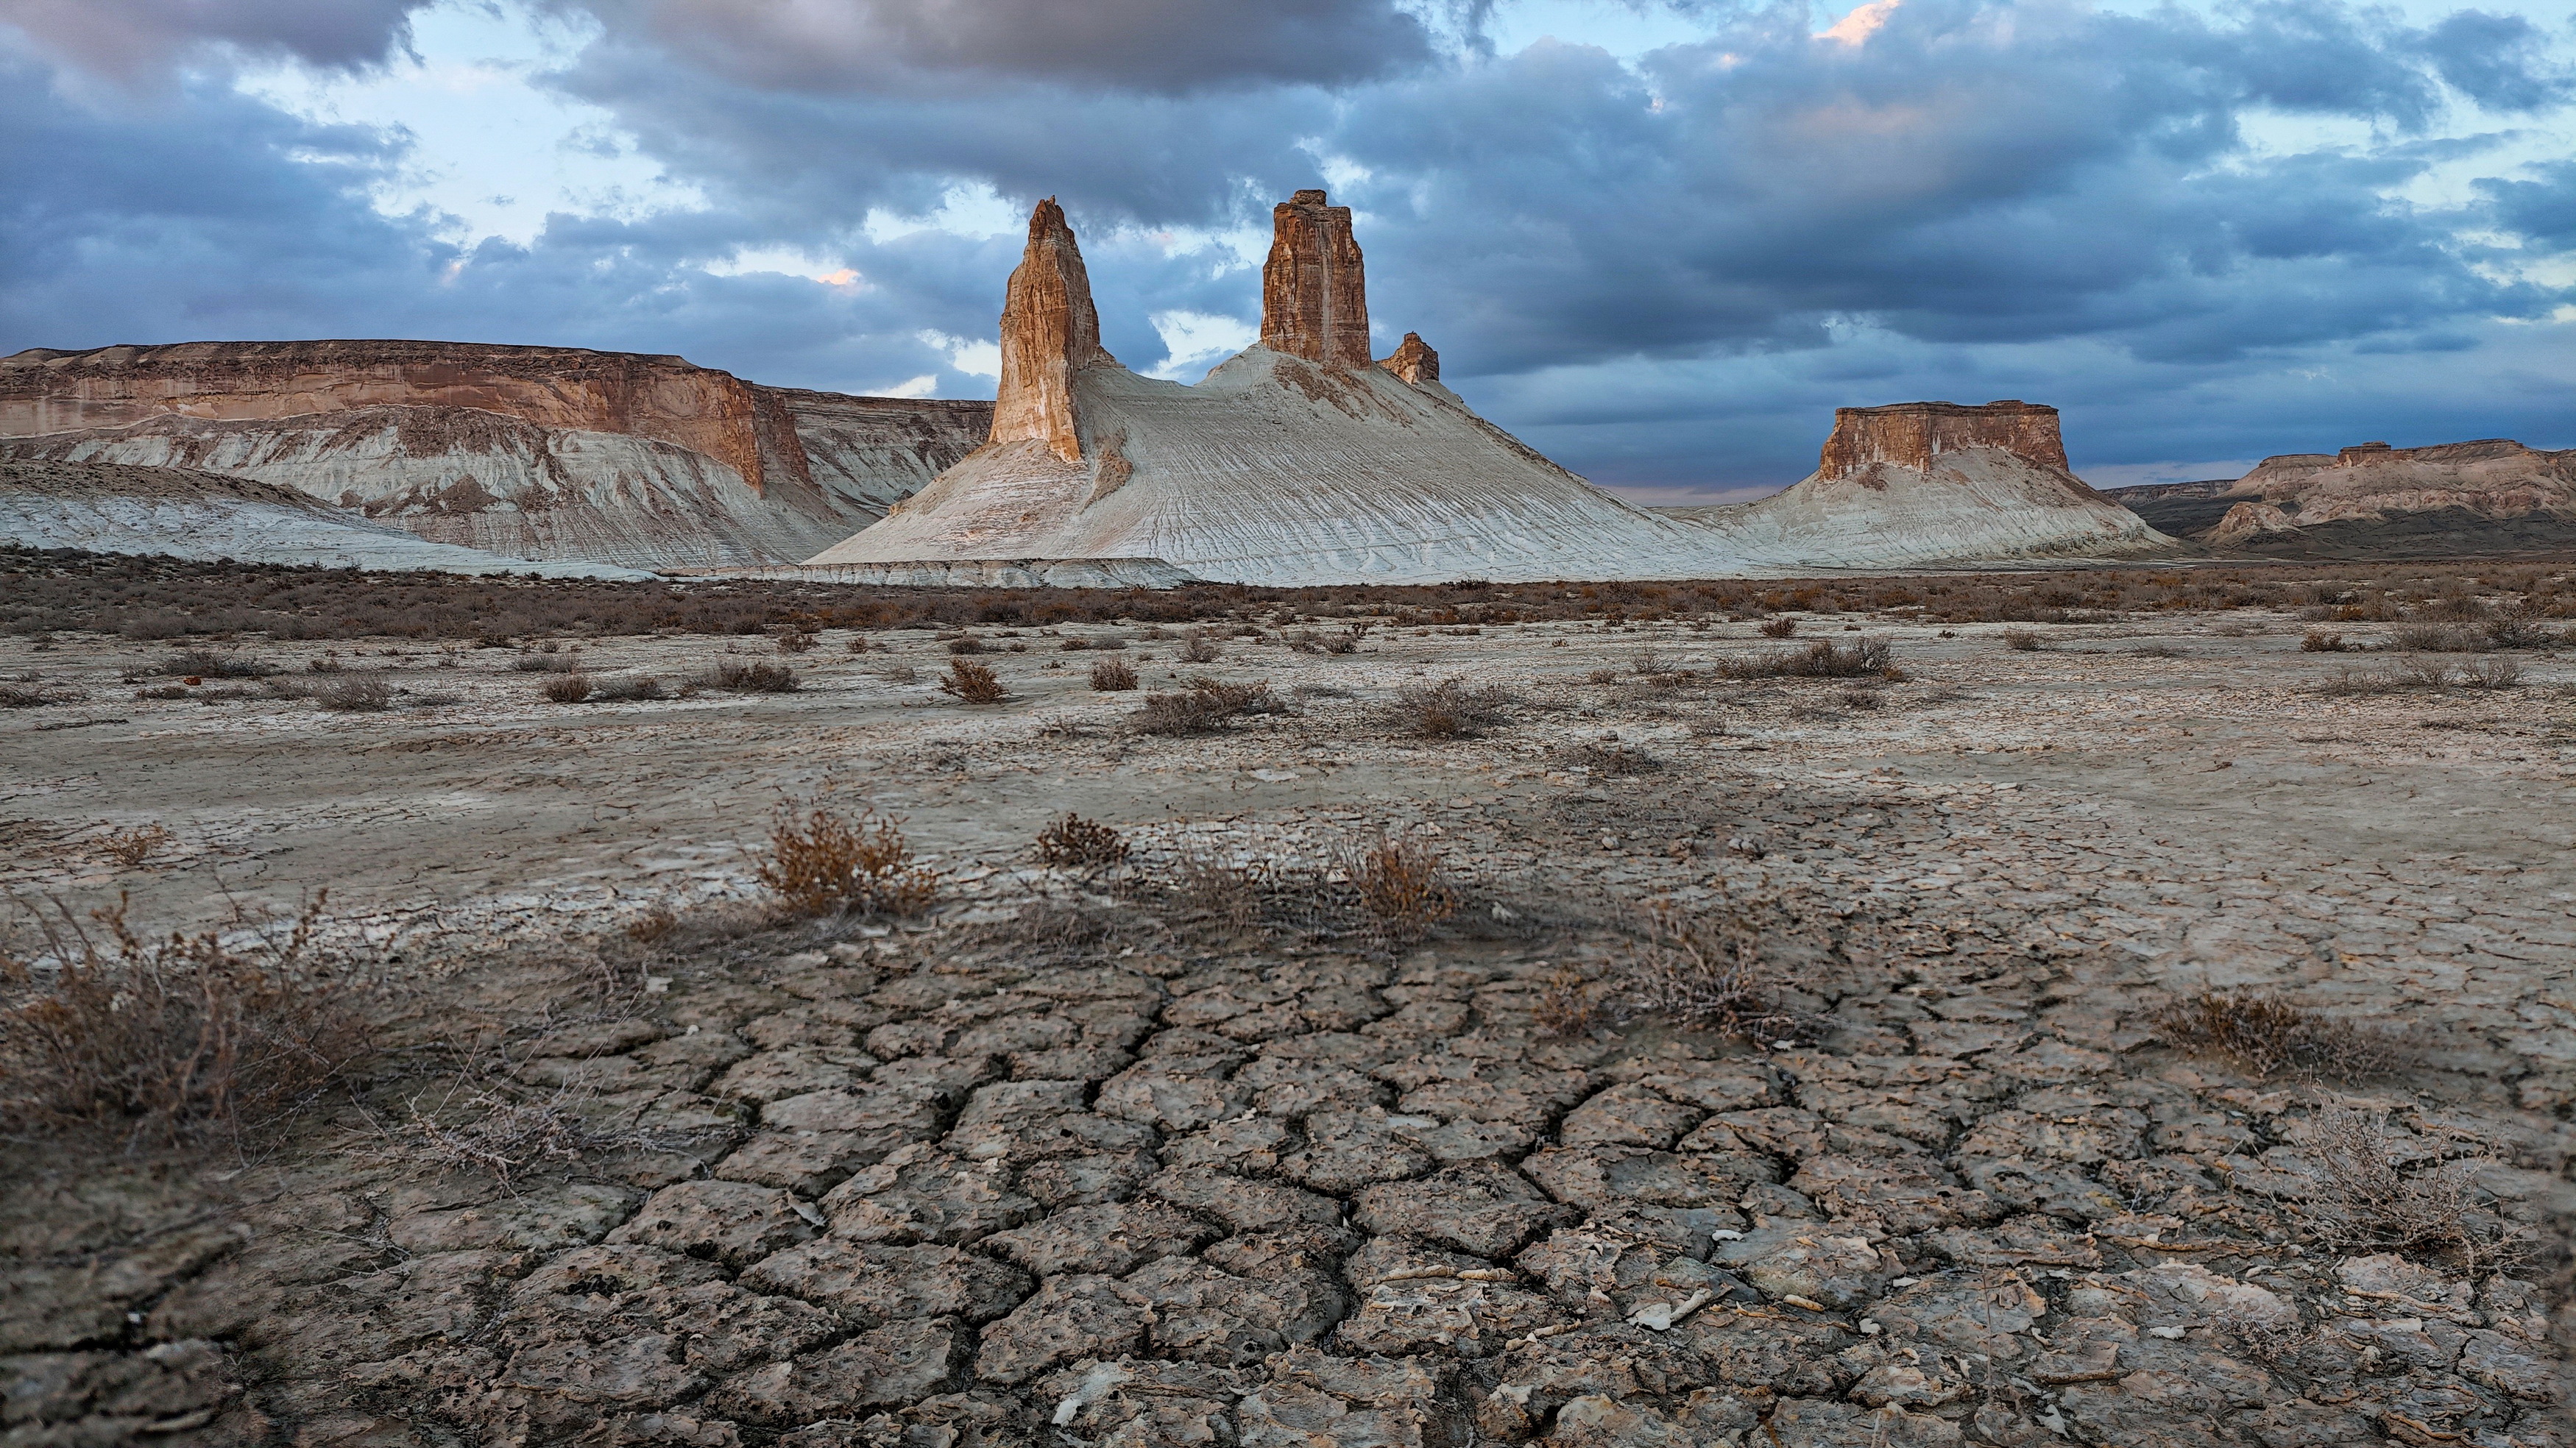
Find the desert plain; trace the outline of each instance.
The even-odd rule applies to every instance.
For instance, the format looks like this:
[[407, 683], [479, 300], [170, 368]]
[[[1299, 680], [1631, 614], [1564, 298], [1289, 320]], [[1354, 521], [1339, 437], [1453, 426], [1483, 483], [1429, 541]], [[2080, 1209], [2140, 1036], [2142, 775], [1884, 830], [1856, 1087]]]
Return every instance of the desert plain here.
[[[116, 901], [142, 932], [223, 928], [248, 952], [326, 890], [306, 959], [365, 1003], [374, 1044], [282, 1124], [216, 1142], [11, 1147], [0, 1185], [0, 1442], [1381, 1445], [2568, 1444], [2562, 1298], [2576, 1073], [2576, 673], [2551, 566], [2263, 568], [2262, 602], [1943, 620], [1916, 607], [1564, 610], [1514, 623], [1426, 588], [1328, 611], [1212, 593], [1194, 617], [694, 634], [145, 638], [75, 630], [0, 636], [0, 675], [34, 703], [0, 712], [0, 856], [19, 954], [46, 948], [34, 926]], [[897, 824], [924, 898], [891, 910], [787, 910], [759, 872], [812, 810]], [[2363, 1028], [2373, 1061], [2259, 1061], [2176, 1030], [2175, 1004], [2217, 995]], [[1651, 989], [1657, 968], [1742, 946], [1752, 1011], [1691, 1014]], [[1039, 833], [1069, 813], [1114, 830], [1123, 858], [1048, 864]], [[1148, 698], [1260, 685], [1187, 732], [1155, 732]], [[1424, 870], [1427, 895], [1392, 913], [1360, 889], [1374, 850]], [[959, 662], [990, 668], [1008, 698], [974, 705], [941, 688]], [[662, 698], [550, 700], [574, 669], [595, 688], [651, 679]], [[792, 692], [717, 687], [725, 664], [792, 669]], [[1823, 645], [1832, 676], [1764, 675]], [[1094, 689], [1102, 661], [1133, 667], [1137, 689]], [[180, 676], [213, 656], [273, 673]], [[1424, 723], [1450, 680], [1465, 717]]]

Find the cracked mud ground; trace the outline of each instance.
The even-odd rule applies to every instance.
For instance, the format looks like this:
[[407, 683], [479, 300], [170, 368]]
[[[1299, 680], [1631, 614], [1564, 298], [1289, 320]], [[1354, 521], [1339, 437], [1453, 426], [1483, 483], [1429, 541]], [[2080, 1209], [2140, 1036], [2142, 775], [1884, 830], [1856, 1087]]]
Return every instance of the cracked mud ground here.
[[[516, 1089], [570, 1101], [606, 1144], [497, 1182], [404, 1160], [347, 1105], [256, 1162], [16, 1160], [0, 1214], [0, 1443], [619, 1443], [1459, 1448], [1478, 1442], [1668, 1445], [2571, 1443], [2547, 1252], [2566, 1210], [2576, 896], [2564, 852], [2565, 722], [2545, 696], [2319, 703], [2285, 677], [2313, 662], [2194, 634], [2192, 662], [1921, 648], [1878, 707], [1834, 703], [1836, 686], [1552, 686], [1536, 647], [1489, 657], [1535, 707], [1487, 741], [1390, 743], [1362, 708], [1396, 665], [1473, 668], [1456, 640], [1395, 640], [1391, 657], [1314, 667], [1306, 713], [1203, 741], [1122, 740], [1114, 700], [1071, 718], [906, 722], [866, 763], [943, 858], [952, 902], [933, 924], [678, 937], [607, 972], [500, 945], [410, 987], [435, 1015], [487, 1024]], [[1199, 850], [1316, 869], [1375, 827], [1436, 828], [1467, 908], [1412, 946], [1336, 932], [1329, 900], [1284, 888], [1252, 929], [1222, 928], [1151, 888], [1126, 896], [972, 842], [1027, 833], [1065, 801], [1129, 830], [1148, 883]], [[1816, 930], [1787, 960], [1828, 1029], [1806, 1042], [1745, 1041], [1638, 1019], [1559, 1038], [1533, 1014], [1566, 970], [1612, 990], [1641, 901], [1708, 910], [1745, 897], [1789, 901]], [[2532, 1265], [2499, 1273], [2322, 1243], [2312, 1228], [2327, 1111], [2384, 1110], [2402, 1163], [2464, 1162], [2485, 1220], [2536, 1240]], [[2418, 1067], [2355, 1087], [2252, 1077], [2156, 1041], [2146, 1018], [2177, 990], [2256, 985], [2346, 1013], [2410, 1016], [2435, 1029]], [[1167, 819], [1152, 786], [1252, 779], [1226, 818]], [[1562, 751], [1612, 730], [1661, 766], [1635, 778], [1584, 772]], [[379, 1118], [437, 1082], [391, 1077], [361, 1098]], [[1043, 773], [1055, 787], [1007, 800], [985, 781]], [[1707, 642], [1661, 635], [1667, 663]]]

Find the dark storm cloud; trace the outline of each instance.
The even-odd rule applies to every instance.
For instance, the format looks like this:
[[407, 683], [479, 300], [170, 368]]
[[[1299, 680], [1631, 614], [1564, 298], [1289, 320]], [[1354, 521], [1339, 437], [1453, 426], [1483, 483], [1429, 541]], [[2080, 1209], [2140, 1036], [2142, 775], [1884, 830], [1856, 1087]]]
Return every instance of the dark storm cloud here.
[[2556, 161], [2531, 167], [2541, 180], [2485, 178], [2476, 182], [2481, 193], [2489, 200], [2496, 224], [2552, 251], [2576, 250], [2576, 161]]
[[2567, 67], [2549, 62], [2541, 32], [2525, 17], [2470, 10], [2456, 12], [2431, 29], [2424, 46], [2445, 82], [2489, 110], [2527, 112], [2566, 103], [2576, 82]]
[[742, 84], [828, 92], [891, 91], [917, 95], [953, 87], [958, 76], [1038, 79], [1086, 86], [1177, 93], [1256, 82], [1347, 83], [1421, 65], [1433, 57], [1431, 35], [1418, 16], [1388, 0], [1262, 0], [1258, 3], [1212, 3], [1208, 0], [782, 0], [577, 0], [619, 31], [638, 34]]
[[326, 68], [353, 69], [381, 61], [407, 41], [410, 14], [431, 0], [0, 0], [0, 25], [16, 26], [42, 49], [93, 72], [126, 82], [149, 81], [199, 47], [220, 46], [259, 57], [289, 57]]

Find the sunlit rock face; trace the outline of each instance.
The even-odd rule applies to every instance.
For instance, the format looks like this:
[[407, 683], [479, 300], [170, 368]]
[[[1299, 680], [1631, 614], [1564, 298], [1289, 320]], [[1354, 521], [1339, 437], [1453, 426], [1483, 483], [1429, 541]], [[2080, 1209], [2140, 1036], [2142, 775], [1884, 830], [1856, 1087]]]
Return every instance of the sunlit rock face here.
[[35, 349], [0, 360], [0, 455], [204, 469], [277, 483], [437, 541], [535, 559], [585, 559], [641, 566], [729, 566], [794, 560], [878, 516], [973, 448], [989, 431], [990, 404], [864, 397], [765, 387], [676, 358], [557, 348], [388, 340], [329, 340], [268, 343], [191, 343], [69, 352]]
[[1823, 448], [1817, 476], [1829, 479], [1850, 477], [1882, 464], [1922, 471], [1930, 469], [1941, 455], [1976, 448], [1995, 448], [2063, 474], [2070, 470], [2061, 438], [2057, 408], [2005, 399], [1976, 406], [1929, 401], [1836, 409], [1834, 429]]
[[1049, 197], [1034, 209], [1022, 261], [1010, 276], [1000, 326], [1001, 370], [991, 443], [1036, 442], [1064, 464], [1079, 464], [1083, 458], [1072, 378], [1082, 368], [1116, 362], [1101, 346], [1099, 325], [1084, 264], [1074, 235], [1056, 201]]
[[1323, 190], [1302, 190], [1274, 208], [1274, 240], [1263, 270], [1263, 319], [1258, 340], [1270, 350], [1337, 368], [1358, 368], [1370, 365], [1371, 354], [1363, 259], [1353, 234], [1350, 208], [1330, 206]]
[[2491, 439], [2413, 448], [2395, 448], [2382, 441], [2343, 447], [2336, 455], [2296, 454], [2268, 457], [2223, 495], [2256, 498], [2283, 511], [2298, 526], [2408, 512], [2456, 508], [2495, 517], [2546, 511], [2576, 511], [2576, 449], [2552, 452], [2532, 449], [2510, 439]]
[[1439, 379], [1439, 358], [1437, 352], [1425, 343], [1417, 333], [1408, 332], [1403, 341], [1392, 355], [1380, 361], [1379, 365], [1411, 384], [1436, 383]]

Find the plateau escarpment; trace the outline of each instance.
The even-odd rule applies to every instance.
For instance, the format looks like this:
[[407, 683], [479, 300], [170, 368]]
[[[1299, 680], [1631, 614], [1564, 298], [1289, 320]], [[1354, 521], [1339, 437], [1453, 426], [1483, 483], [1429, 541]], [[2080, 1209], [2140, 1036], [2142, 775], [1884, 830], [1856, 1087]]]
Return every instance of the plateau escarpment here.
[[1746, 562], [1807, 566], [1878, 567], [1979, 560], [2137, 554], [2173, 545], [2133, 513], [2086, 485], [2069, 470], [2057, 408], [2006, 399], [1979, 406], [1934, 401], [1839, 409], [1815, 473], [1781, 494], [1752, 503], [1676, 511], [1676, 516], [1717, 534]]
[[2379, 441], [2346, 447], [2334, 455], [2296, 454], [2269, 457], [2219, 496], [2237, 501], [2203, 539], [2214, 546], [2264, 551], [2409, 552], [2509, 551], [2517, 547], [2553, 548], [2576, 543], [2576, 449], [2542, 452], [2505, 438], [2401, 449]]
[[268, 343], [194, 343], [67, 352], [36, 349], [0, 360], [0, 456], [198, 468], [278, 483], [434, 540], [524, 557], [602, 560], [647, 566], [756, 564], [794, 559], [876, 517], [974, 446], [989, 425], [989, 404], [861, 397], [763, 387], [676, 357], [441, 342], [340, 340]]

